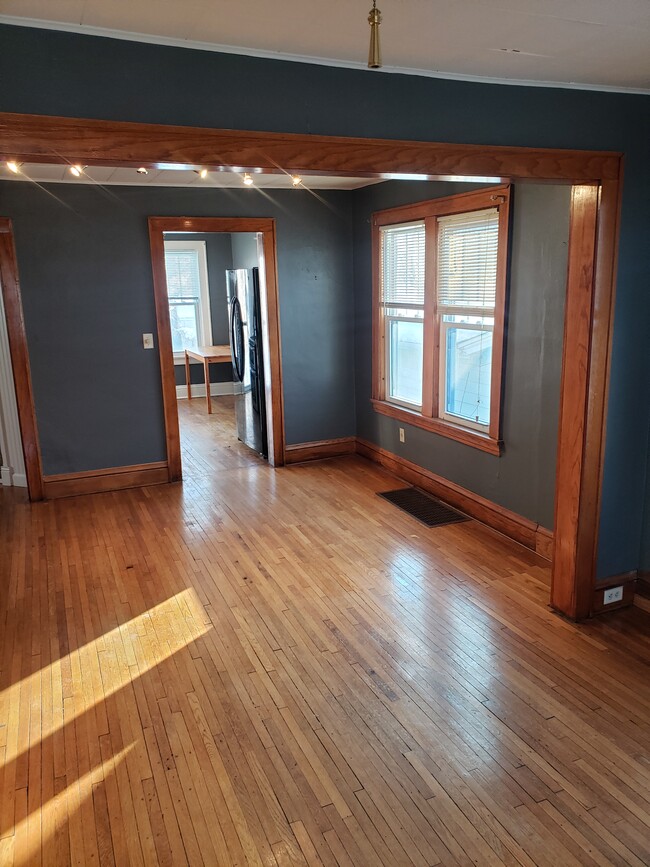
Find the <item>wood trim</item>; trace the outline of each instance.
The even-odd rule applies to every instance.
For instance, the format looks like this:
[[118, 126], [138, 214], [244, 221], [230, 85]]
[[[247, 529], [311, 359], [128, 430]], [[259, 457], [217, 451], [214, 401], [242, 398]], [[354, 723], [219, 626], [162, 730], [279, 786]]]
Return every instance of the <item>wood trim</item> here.
[[498, 255], [497, 264], [495, 309], [491, 374], [489, 438], [494, 441], [501, 440], [502, 418], [502, 405], [504, 370], [506, 322], [507, 314], [507, 294], [509, 270], [508, 266], [511, 243], [510, 229], [511, 225], [510, 216], [511, 188], [507, 187], [501, 192], [493, 195], [505, 197], [499, 204]]
[[[637, 580], [637, 571], [631, 571], [599, 581], [596, 584], [593, 588], [590, 614], [592, 615], [605, 613], [629, 606], [634, 603]], [[605, 590], [615, 587], [620, 585], [623, 585], [623, 598], [619, 601], [605, 605], [603, 599]]]
[[341, 438], [308, 442], [285, 446], [285, 463], [290, 464], [354, 454], [356, 450], [356, 437]]
[[375, 212], [372, 216], [373, 225], [380, 227], [409, 222], [423, 220], [429, 217], [458, 214], [504, 204], [496, 200], [504, 196], [507, 204], [510, 194], [510, 184], [502, 184], [414, 203], [401, 205]]
[[42, 477], [42, 464], [35, 412], [28, 349], [21, 297], [17, 262], [12, 223], [8, 218], [0, 218], [0, 287], [3, 294], [3, 299], [12, 365], [16, 400], [22, 443], [29, 496], [32, 501], [42, 500], [44, 496]]
[[39, 162], [61, 163], [62, 155], [72, 163], [153, 167], [157, 163], [181, 163], [197, 168], [221, 169], [235, 166], [266, 171], [284, 170], [305, 174], [334, 174], [367, 177], [408, 173], [425, 174], [431, 179], [443, 179], [448, 176], [481, 176], [499, 178], [559, 179], [574, 182], [618, 178], [619, 154], [608, 152], [473, 145], [226, 130], [9, 113], [0, 113], [0, 158]]
[[593, 302], [591, 313], [591, 330], [588, 381], [584, 383], [587, 394], [583, 455], [584, 468], [580, 494], [579, 529], [576, 550], [576, 579], [584, 585], [585, 596], [594, 585], [596, 577], [607, 418], [611, 347], [613, 332], [616, 272], [618, 256], [618, 231], [620, 219], [622, 185], [605, 180], [600, 189]]
[[437, 268], [438, 225], [435, 216], [425, 216], [425, 295], [423, 331], [422, 409], [420, 414], [428, 420], [438, 416], [439, 399], [440, 321], [436, 313], [436, 304], [434, 292], [427, 287], [435, 287]]
[[154, 221], [149, 219], [149, 229], [157, 334], [157, 339], [161, 377], [167, 458], [168, 482], [181, 481], [182, 475], [181, 449], [172, 341], [165, 267], [163, 229]]
[[547, 536], [551, 532], [541, 527], [534, 522], [478, 495], [417, 465], [412, 462], [363, 439], [357, 439], [357, 453], [380, 465], [390, 472], [411, 484], [416, 485], [458, 509], [469, 516], [521, 544], [535, 552], [538, 544], [538, 533]]
[[272, 466], [282, 466], [285, 461], [285, 443], [284, 402], [278, 278], [276, 225], [274, 220], [269, 220], [269, 228], [262, 231], [261, 243], [258, 234], [258, 255], [259, 267], [263, 277], [262, 283], [266, 288], [266, 292], [262, 293], [261, 303], [264, 359], [267, 424], [267, 438], [269, 461]]
[[[554, 545], [555, 607], [574, 620], [587, 615], [593, 582], [593, 554], [597, 541], [600, 490], [593, 497], [590, 486], [600, 489], [603, 460], [604, 408], [610, 353], [609, 340], [613, 303], [617, 217], [612, 218], [612, 203], [619, 200], [622, 156], [618, 153], [327, 137], [220, 130], [6, 113], [0, 114], [0, 158], [57, 163], [64, 159], [87, 164], [135, 166], [174, 162], [217, 169], [234, 165], [272, 171], [376, 177], [389, 177], [397, 173], [426, 175], [431, 180], [481, 175], [505, 180], [541, 180], [604, 184], [598, 237], [601, 253], [596, 267], [595, 298], [576, 259], [593, 273], [594, 259], [588, 262], [584, 251], [571, 255], [567, 291], [567, 309], [579, 314], [565, 329], [564, 371], [561, 400], [562, 424], [559, 437], [556, 518], [562, 524]], [[577, 371], [566, 369], [574, 366], [573, 349], [578, 358]], [[583, 233], [574, 225], [571, 232], [575, 239]], [[585, 304], [585, 291], [595, 304]], [[569, 411], [572, 404], [583, 412]]]
[[[372, 404], [376, 411], [496, 455], [501, 454], [500, 436], [508, 261], [510, 245], [510, 209], [511, 187], [507, 184], [379, 211], [372, 214], [373, 336]], [[437, 301], [437, 272], [438, 216], [469, 212], [493, 206], [499, 208], [499, 238], [493, 340], [493, 359], [491, 377], [489, 433], [485, 434], [440, 417], [441, 364], [440, 357], [441, 327]], [[380, 305], [380, 231], [382, 227], [424, 219], [426, 238], [425, 265], [425, 296], [423, 330], [422, 411], [410, 410], [386, 400], [386, 355], [384, 315]]]
[[597, 239], [599, 187], [582, 185], [573, 187], [572, 194], [568, 262], [567, 295], [565, 317], [555, 504], [555, 527], [551, 595], [551, 606], [573, 619], [583, 619], [591, 613], [595, 575], [592, 569], [586, 574], [578, 552], [581, 533], [585, 533], [585, 543], [594, 544], [595, 520], [587, 516], [581, 497], [585, 474], [590, 469], [598, 475], [599, 465], [588, 466], [585, 462], [585, 437], [590, 395], [590, 363], [594, 290], [594, 263]]
[[99, 493], [137, 487], [167, 483], [169, 471], [167, 461], [160, 462], [111, 468], [75, 473], [45, 476], [43, 480], [45, 497], [49, 499], [68, 497], [86, 494]]
[[265, 367], [265, 377], [269, 463], [273, 466], [281, 466], [284, 462], [284, 422], [276, 249], [275, 220], [267, 218], [180, 217], [149, 217], [149, 226], [156, 314], [169, 473], [169, 482], [182, 479], [182, 471], [177, 399], [164, 256], [164, 232], [216, 233], [229, 233], [244, 232], [262, 235], [262, 243], [258, 245], [260, 270], [264, 278], [260, 284], [267, 289], [261, 297]]
[[425, 417], [419, 413], [385, 401], [377, 400], [371, 400], [372, 406], [376, 412], [407, 424], [422, 428], [431, 432], [454, 440], [496, 456], [500, 456], [503, 443], [497, 440], [493, 440], [486, 434], [466, 428], [458, 426], [441, 419]]
[[553, 538], [553, 532], [539, 525], [538, 526], [536, 531], [535, 550], [538, 555], [550, 561], [552, 560]]
[[634, 598], [634, 605], [650, 613], [650, 572], [640, 571], [637, 576], [637, 581], [636, 590]]

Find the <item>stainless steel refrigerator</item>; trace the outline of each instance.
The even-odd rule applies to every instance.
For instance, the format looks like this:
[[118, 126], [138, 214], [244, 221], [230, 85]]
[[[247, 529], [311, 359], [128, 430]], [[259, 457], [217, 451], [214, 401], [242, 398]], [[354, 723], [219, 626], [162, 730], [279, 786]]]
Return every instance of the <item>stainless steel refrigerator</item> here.
[[264, 457], [268, 458], [262, 329], [260, 303], [260, 280], [258, 268], [226, 270], [230, 342], [232, 359], [237, 431], [238, 439]]

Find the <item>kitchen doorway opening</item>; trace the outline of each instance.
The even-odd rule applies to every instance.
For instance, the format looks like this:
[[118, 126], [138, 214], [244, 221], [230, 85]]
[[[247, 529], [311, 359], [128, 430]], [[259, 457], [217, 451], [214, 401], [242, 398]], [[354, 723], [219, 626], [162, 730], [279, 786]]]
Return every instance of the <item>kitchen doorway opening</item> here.
[[191, 481], [223, 469], [245, 467], [266, 459], [273, 467], [284, 463], [284, 440], [280, 368], [277, 281], [275, 258], [275, 229], [272, 220], [209, 218], [153, 218], [149, 220], [159, 348], [167, 433], [167, 450], [171, 476]]

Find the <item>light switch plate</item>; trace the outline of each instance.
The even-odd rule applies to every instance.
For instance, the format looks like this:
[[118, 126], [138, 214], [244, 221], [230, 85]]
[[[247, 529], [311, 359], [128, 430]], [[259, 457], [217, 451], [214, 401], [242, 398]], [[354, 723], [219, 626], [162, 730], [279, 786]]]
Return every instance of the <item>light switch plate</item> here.
[[153, 334], [149, 333], [145, 333], [142, 335], [143, 341], [143, 345], [144, 349], [154, 349], [154, 341]]

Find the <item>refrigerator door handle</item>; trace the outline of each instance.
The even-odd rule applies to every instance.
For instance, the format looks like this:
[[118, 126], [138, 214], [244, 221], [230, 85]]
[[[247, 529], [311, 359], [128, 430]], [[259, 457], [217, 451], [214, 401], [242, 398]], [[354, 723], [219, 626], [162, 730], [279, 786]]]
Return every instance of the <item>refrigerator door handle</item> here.
[[231, 329], [231, 342], [233, 361], [233, 366], [238, 380], [243, 383], [244, 379], [245, 349], [244, 344], [243, 325], [241, 311], [241, 307], [238, 298], [234, 298], [232, 304]]

